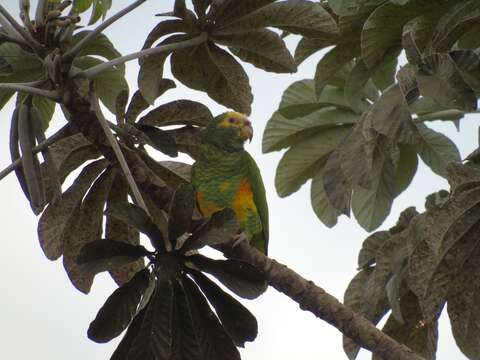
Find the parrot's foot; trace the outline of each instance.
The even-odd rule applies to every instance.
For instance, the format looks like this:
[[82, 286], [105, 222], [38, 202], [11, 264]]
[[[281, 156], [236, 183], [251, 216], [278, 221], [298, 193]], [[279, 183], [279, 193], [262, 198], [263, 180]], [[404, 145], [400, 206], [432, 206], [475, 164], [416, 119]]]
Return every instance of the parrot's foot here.
[[241, 233], [234, 236], [232, 240], [232, 247], [236, 247], [238, 245], [242, 242], [244, 241], [248, 241], [248, 240], [244, 232], [241, 232]]

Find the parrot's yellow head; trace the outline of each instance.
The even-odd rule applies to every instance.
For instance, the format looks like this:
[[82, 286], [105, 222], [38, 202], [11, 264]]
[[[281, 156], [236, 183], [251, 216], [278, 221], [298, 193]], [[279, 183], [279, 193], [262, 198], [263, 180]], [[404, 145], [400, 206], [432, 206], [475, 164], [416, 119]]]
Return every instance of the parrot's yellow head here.
[[208, 144], [213, 145], [227, 152], [234, 152], [243, 150], [244, 143], [247, 139], [251, 141], [253, 134], [252, 124], [246, 115], [232, 111], [231, 112], [227, 112], [215, 117], [203, 132], [202, 141]]

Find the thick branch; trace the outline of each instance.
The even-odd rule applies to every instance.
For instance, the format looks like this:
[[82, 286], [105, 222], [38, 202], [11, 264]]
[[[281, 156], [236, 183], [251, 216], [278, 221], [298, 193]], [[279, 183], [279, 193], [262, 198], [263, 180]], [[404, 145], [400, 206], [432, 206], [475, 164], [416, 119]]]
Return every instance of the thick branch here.
[[116, 21], [136, 8], [145, 2], [147, 0], [138, 0], [133, 3], [120, 11], [111, 17], [104, 21], [72, 48], [63, 55], [63, 60], [67, 62], [73, 60], [80, 51], [91, 41], [105, 29]]
[[120, 57], [107, 62], [102, 63], [79, 73], [78, 76], [84, 76], [88, 78], [92, 78], [100, 73], [109, 69], [117, 65], [119, 65], [129, 61], [164, 52], [177, 50], [201, 44], [207, 40], [208, 36], [206, 33], [201, 33], [200, 35], [194, 38], [185, 41], [177, 42], [172, 44], [164, 45], [152, 48], [147, 49], [137, 52]]
[[352, 339], [362, 347], [390, 360], [422, 360], [424, 359], [404, 345], [399, 344], [393, 339], [378, 329], [368, 320], [357, 314], [312, 282], [305, 279], [286, 266], [269, 258], [244, 241], [224, 251], [225, 256], [243, 260], [263, 271], [269, 284], [298, 303], [302, 310], [310, 311], [316, 316], [334, 326], [346, 336]]
[[0, 12], [12, 26], [23, 38], [26, 42], [36, 53], [41, 54], [43, 53], [44, 49], [42, 45], [38, 42], [12, 17], [4, 7], [0, 4]]

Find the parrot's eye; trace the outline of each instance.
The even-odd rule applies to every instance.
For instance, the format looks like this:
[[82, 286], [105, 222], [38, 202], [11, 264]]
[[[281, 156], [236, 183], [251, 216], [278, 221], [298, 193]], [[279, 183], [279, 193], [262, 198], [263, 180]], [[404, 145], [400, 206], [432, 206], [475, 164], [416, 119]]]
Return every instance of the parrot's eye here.
[[234, 118], [230, 118], [228, 119], [229, 123], [232, 123], [230, 124], [236, 123], [236, 119]]

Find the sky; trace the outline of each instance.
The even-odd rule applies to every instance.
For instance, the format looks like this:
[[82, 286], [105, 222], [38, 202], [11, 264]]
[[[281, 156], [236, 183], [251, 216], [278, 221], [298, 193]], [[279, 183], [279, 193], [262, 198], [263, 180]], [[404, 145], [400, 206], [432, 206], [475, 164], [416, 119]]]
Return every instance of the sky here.
[[[0, 359], [16, 360], [33, 358], [55, 360], [108, 359], [121, 337], [106, 344], [97, 344], [87, 339], [86, 332], [89, 324], [116, 285], [108, 275], [97, 275], [90, 294], [84, 295], [71, 285], [60, 260], [53, 262], [46, 259], [39, 245], [36, 230], [37, 222], [13, 174], [0, 181], [0, 194], [2, 198], [0, 235], [2, 246], [0, 253], [0, 269], [3, 274], [0, 284], [0, 345]], [[266, 122], [278, 106], [283, 91], [294, 81], [313, 77], [315, 66], [322, 53], [318, 53], [301, 65], [297, 73], [283, 75], [267, 73], [244, 63], [254, 94], [253, 110], [250, 117], [255, 130], [254, 141], [246, 146], [260, 167], [266, 188], [270, 212], [270, 238], [269, 255], [341, 299], [350, 279], [355, 275], [358, 251], [367, 234], [354, 220], [343, 217], [333, 229], [328, 229], [315, 217], [310, 204], [310, 181], [296, 193], [286, 198], [279, 198], [274, 187], [275, 172], [281, 153], [261, 154], [261, 138]], [[273, 359], [284, 360], [295, 358], [306, 360], [346, 360], [342, 347], [341, 335], [338, 330], [307, 312], [302, 311], [295, 302], [270, 287], [266, 293], [256, 300], [243, 302], [257, 317], [259, 327], [258, 338], [241, 350], [243, 360]], [[173, 1], [157, 1], [149, 0], [135, 11], [112, 26], [106, 33], [120, 52], [125, 54], [139, 50], [147, 34], [159, 20], [153, 14], [171, 11]], [[390, 215], [380, 229], [387, 229], [395, 223], [400, 212], [408, 206], [415, 206], [422, 212], [425, 195], [448, 187], [446, 182], [421, 164], [412, 185], [395, 200]], [[463, 158], [478, 145], [479, 117], [468, 116], [462, 121], [459, 133], [451, 123], [439, 122], [429, 123], [433, 128], [446, 134], [457, 143]], [[189, 90], [177, 82], [177, 89], [169, 92], [157, 101], [157, 105], [182, 98], [192, 99], [206, 104], [215, 115], [226, 110], [202, 93]], [[441, 318], [438, 359], [460, 360], [465, 358], [456, 347], [446, 315]], [[10, 118], [13, 106], [11, 101], [0, 113], [0, 169], [9, 164], [8, 137]], [[136, 89], [137, 62], [127, 64], [127, 78], [132, 94]], [[17, 0], [0, 0], [0, 3], [16, 15], [18, 11]], [[51, 126], [52, 132], [65, 124], [65, 120], [57, 111]], [[114, 13], [132, 1], [115, 1], [110, 14]], [[288, 37], [287, 42], [292, 50], [298, 38]], [[370, 353], [361, 351], [358, 360], [370, 359]], [[107, 114], [108, 118], [113, 120], [113, 114]]]

